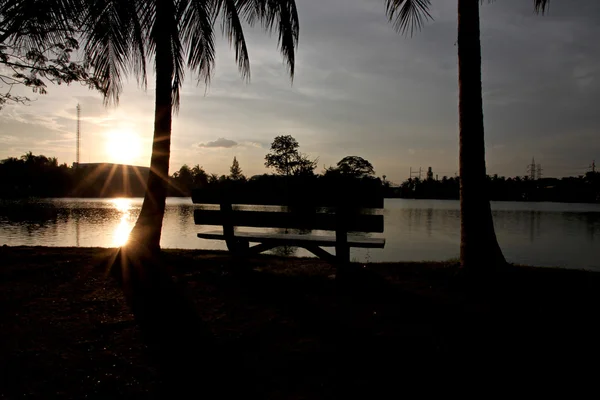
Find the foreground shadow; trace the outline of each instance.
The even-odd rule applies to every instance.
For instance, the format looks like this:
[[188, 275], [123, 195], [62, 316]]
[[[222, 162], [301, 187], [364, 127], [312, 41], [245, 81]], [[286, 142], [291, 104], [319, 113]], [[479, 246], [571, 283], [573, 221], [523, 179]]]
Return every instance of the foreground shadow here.
[[214, 337], [209, 328], [200, 318], [186, 285], [173, 279], [171, 266], [162, 252], [150, 252], [132, 243], [117, 250], [109, 262], [111, 276], [117, 280], [133, 313], [151, 357], [157, 364], [161, 381], [159, 398], [182, 398], [200, 390], [206, 399], [228, 398], [230, 394], [223, 382], [224, 361], [215, 346]]
[[[240, 379], [266, 396], [296, 390], [307, 398], [332, 398], [361, 395], [373, 398], [398, 392], [399, 387], [414, 387], [419, 382], [458, 377], [466, 373], [495, 380], [501, 377], [488, 375], [508, 364], [516, 371], [531, 368], [557, 368], [564, 371], [581, 353], [600, 355], [596, 338], [600, 331], [591, 317], [598, 299], [599, 276], [585, 272], [515, 268], [486, 278], [465, 276], [451, 266], [419, 264], [382, 264], [361, 270], [354, 280], [341, 283], [327, 278], [327, 267], [314, 274], [299, 269], [295, 271], [284, 261], [268, 258], [249, 260], [255, 271], [246, 274], [199, 271], [196, 266], [180, 264], [178, 268], [192, 288], [196, 300], [206, 296], [204, 284], [214, 285], [211, 293], [220, 292], [223, 320], [236, 320], [245, 329], [235, 335], [217, 340], [223, 352], [244, 371]], [[233, 262], [223, 258], [220, 265], [227, 271]], [[215, 321], [208, 312], [203, 318]], [[199, 300], [200, 314], [203, 300]]]
[[62, 398], [233, 398], [284, 399], [392, 398], [414, 393], [451, 392], [453, 388], [484, 393], [545, 382], [554, 377], [565, 383], [576, 372], [581, 380], [596, 372], [586, 361], [598, 357], [600, 328], [594, 319], [600, 294], [599, 273], [520, 267], [487, 277], [467, 278], [451, 265], [418, 263], [370, 264], [346, 283], [328, 278], [335, 270], [318, 260], [269, 256], [255, 257], [242, 267], [226, 253], [195, 251], [162, 251], [159, 258], [143, 262], [143, 271], [163, 271], [136, 288], [141, 294], [135, 302], [136, 321], [132, 317], [116, 282], [103, 280], [103, 269], [93, 267], [115, 250], [63, 248], [0, 248], [4, 267], [0, 268], [1, 357], [7, 366], [0, 397]]

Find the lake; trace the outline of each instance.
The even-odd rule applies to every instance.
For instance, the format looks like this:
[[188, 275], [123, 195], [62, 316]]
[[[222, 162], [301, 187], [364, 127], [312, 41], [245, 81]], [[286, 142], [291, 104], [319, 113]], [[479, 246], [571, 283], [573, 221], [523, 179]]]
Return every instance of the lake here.
[[[600, 270], [600, 204], [531, 203], [519, 202], [492, 202], [492, 206], [497, 236], [507, 260], [514, 263], [541, 266], [560, 266], [570, 268]], [[142, 198], [120, 199], [45, 199], [23, 202], [0, 200], [0, 245], [108, 247], [117, 247], [125, 242], [141, 208]], [[353, 260], [363, 262], [413, 261], [429, 260], [442, 261], [458, 257], [460, 237], [459, 201], [432, 200], [386, 199], [384, 209], [385, 233], [375, 235], [387, 238], [385, 249], [353, 249], [350, 256]], [[193, 220], [194, 206], [189, 198], [168, 198], [161, 244], [165, 248], [206, 249], [226, 249], [223, 242], [197, 239], [196, 233], [214, 229], [215, 227], [195, 226]], [[303, 250], [280, 249], [278, 254], [311, 255]]]

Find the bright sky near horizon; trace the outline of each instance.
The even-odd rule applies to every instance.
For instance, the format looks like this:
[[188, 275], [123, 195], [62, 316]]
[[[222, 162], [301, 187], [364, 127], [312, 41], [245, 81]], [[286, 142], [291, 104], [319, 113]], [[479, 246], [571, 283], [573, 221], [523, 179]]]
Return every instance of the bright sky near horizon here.
[[[180, 113], [174, 117], [171, 163], [171, 174], [184, 163], [203, 166], [209, 173], [227, 174], [234, 155], [247, 176], [266, 172], [264, 157], [274, 136], [289, 133], [299, 141], [301, 151], [319, 160], [318, 172], [347, 155], [359, 155], [371, 161], [378, 175], [399, 183], [409, 176], [409, 168], [432, 167], [435, 174], [453, 176], [458, 169], [456, 0], [433, 0], [431, 12], [435, 19], [409, 39], [397, 34], [386, 20], [384, 0], [297, 0], [300, 19], [300, 37], [294, 83], [290, 82], [277, 47], [277, 35], [270, 37], [257, 28], [246, 30], [252, 71], [252, 81], [246, 85], [238, 74], [233, 53], [224, 39], [218, 38], [216, 71], [209, 88], [197, 84], [192, 73], [188, 73], [182, 93]], [[549, 15], [535, 16], [531, 0], [500, 0], [482, 7], [483, 81], [488, 173], [509, 176], [524, 175], [533, 155], [544, 170], [544, 176], [582, 175], [594, 159], [600, 161], [600, 0], [552, 0]], [[82, 162], [122, 162], [148, 166], [153, 126], [153, 76], [146, 93], [139, 89], [133, 76], [125, 84], [119, 107], [104, 108], [100, 95], [79, 85], [48, 87], [49, 94], [38, 97], [30, 106], [6, 105], [0, 112], [0, 158], [23, 155], [27, 151], [52, 156], [71, 165], [75, 158], [76, 104], [82, 104]]]

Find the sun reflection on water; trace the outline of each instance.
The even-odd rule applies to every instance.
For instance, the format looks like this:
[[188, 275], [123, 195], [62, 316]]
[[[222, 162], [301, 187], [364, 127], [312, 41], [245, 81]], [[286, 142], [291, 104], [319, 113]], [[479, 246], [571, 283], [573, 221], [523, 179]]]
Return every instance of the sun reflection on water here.
[[119, 223], [113, 233], [113, 241], [112, 245], [116, 247], [120, 247], [127, 243], [128, 238], [134, 223], [133, 219], [131, 215], [131, 199], [121, 198], [116, 198], [111, 200], [111, 202], [114, 206], [115, 209], [121, 213], [120, 219]]

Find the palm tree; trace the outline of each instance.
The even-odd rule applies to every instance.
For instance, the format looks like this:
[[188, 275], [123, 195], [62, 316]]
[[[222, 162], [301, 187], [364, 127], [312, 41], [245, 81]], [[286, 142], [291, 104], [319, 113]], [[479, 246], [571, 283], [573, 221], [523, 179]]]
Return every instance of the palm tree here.
[[[483, 266], [500, 267], [506, 264], [495, 234], [489, 199], [486, 191], [481, 189], [486, 187], [486, 176], [481, 67], [480, 21], [479, 14], [480, 0], [458, 0], [458, 48], [459, 70], [459, 146], [461, 233], [460, 258], [461, 266], [470, 268]], [[395, 29], [400, 32], [412, 35], [415, 30], [420, 30], [424, 23], [432, 18], [429, 12], [431, 0], [386, 0], [386, 12]], [[543, 13], [549, 5], [549, 0], [533, 0], [535, 12]]]
[[295, 0], [79, 0], [87, 10], [81, 20], [82, 38], [86, 60], [104, 95], [106, 103], [117, 103], [122, 89], [122, 79], [128, 74], [133, 74], [144, 89], [147, 84], [147, 61], [153, 58], [155, 75], [155, 99], [154, 132], [149, 175], [142, 209], [127, 244], [120, 249], [112, 263], [113, 276], [122, 281], [125, 295], [146, 338], [147, 343], [164, 372], [163, 381], [170, 397], [176, 397], [174, 389], [188, 396], [192, 387], [197, 386], [199, 377], [204, 377], [201, 393], [210, 399], [206, 386], [222, 391], [217, 382], [224, 376], [224, 368], [216, 365], [226, 360], [216, 355], [212, 335], [198, 316], [194, 305], [165, 268], [169, 258], [160, 252], [160, 239], [168, 185], [172, 116], [179, 108], [180, 92], [186, 67], [196, 73], [198, 82], [209, 83], [215, 63], [215, 39], [214, 24], [220, 16], [223, 31], [234, 48], [239, 71], [244, 78], [250, 79], [250, 64], [242, 23], [260, 23], [269, 32], [278, 31], [280, 49], [293, 79], [299, 26]]
[[154, 58], [156, 91], [155, 96], [154, 136], [147, 188], [141, 212], [130, 236], [128, 247], [137, 246], [154, 253], [159, 247], [167, 191], [172, 119], [173, 112], [179, 109], [180, 91], [186, 67], [196, 73], [199, 82], [209, 83], [214, 65], [215, 53], [213, 25], [219, 15], [222, 20], [223, 31], [234, 48], [239, 70], [244, 78], [250, 79], [249, 57], [242, 25], [243, 20], [252, 25], [259, 21], [269, 33], [275, 28], [279, 36], [279, 47], [293, 79], [299, 25], [295, 1], [289, 0], [79, 0], [87, 4], [87, 12], [83, 20], [83, 41], [88, 64], [92, 69], [93, 75], [99, 82], [107, 103], [118, 102], [124, 76], [132, 72], [145, 89], [147, 82], [147, 59]]

